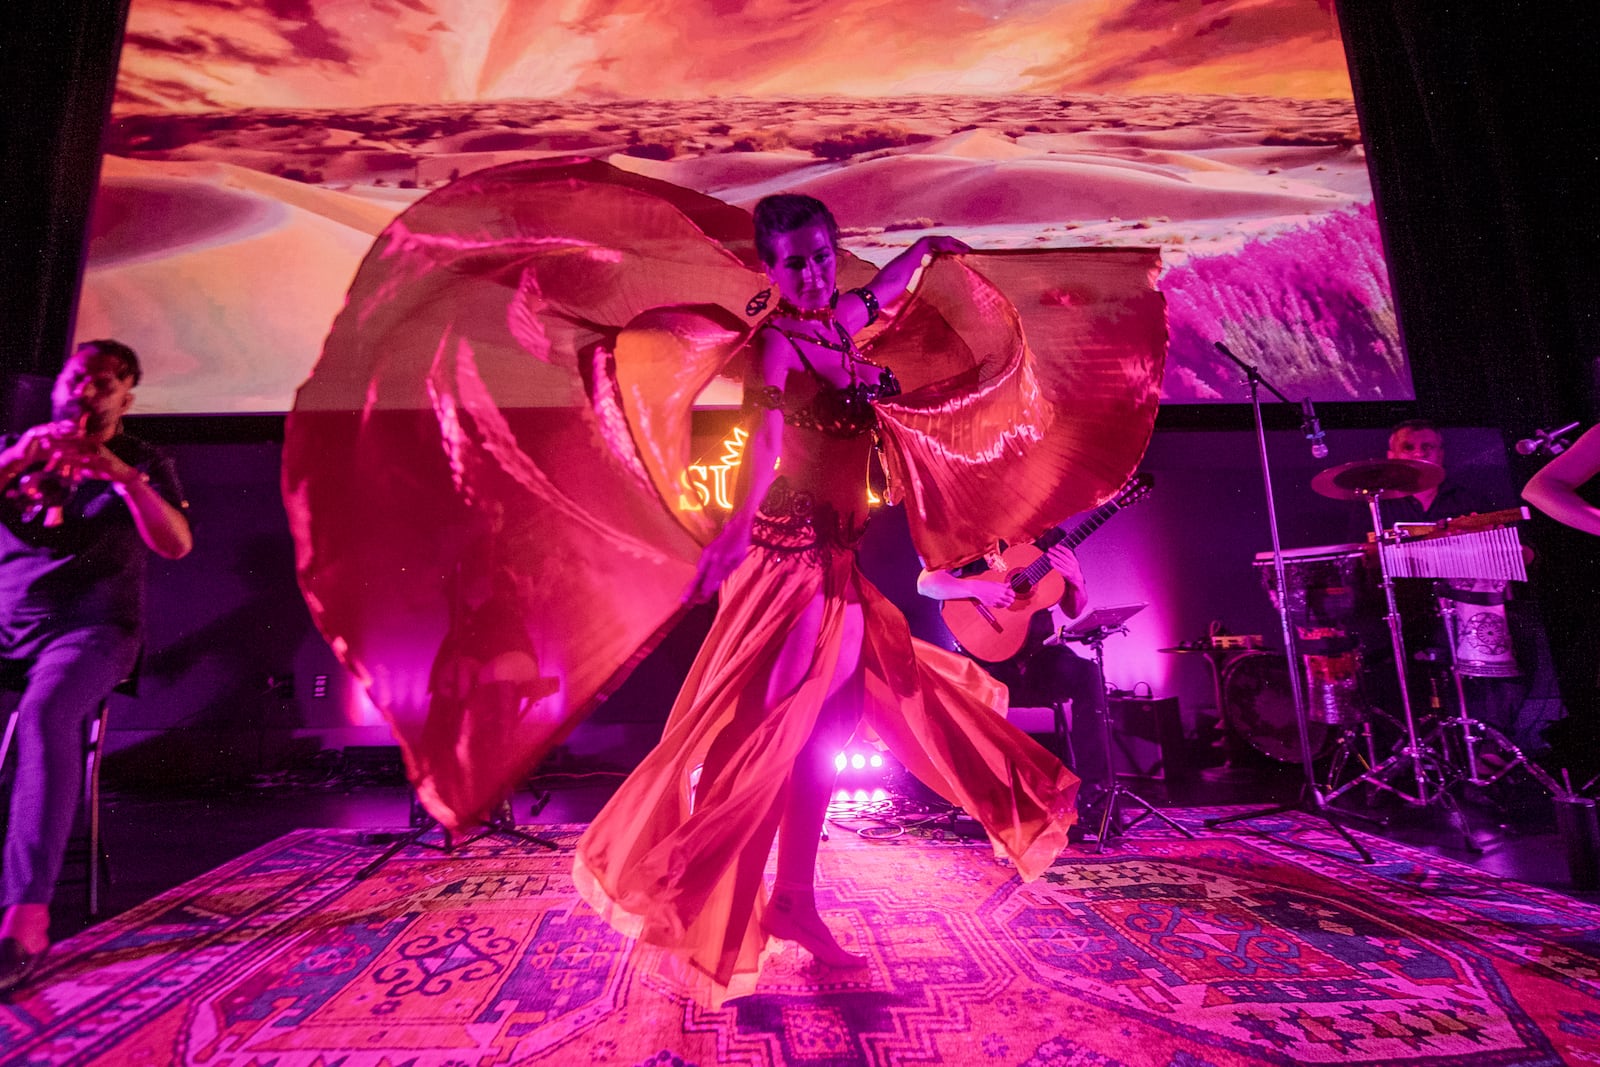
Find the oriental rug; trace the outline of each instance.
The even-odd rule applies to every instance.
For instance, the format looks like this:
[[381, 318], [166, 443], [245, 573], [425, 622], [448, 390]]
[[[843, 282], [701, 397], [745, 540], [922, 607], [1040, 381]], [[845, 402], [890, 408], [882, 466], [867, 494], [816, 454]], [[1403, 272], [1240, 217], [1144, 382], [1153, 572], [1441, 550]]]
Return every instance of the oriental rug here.
[[[299, 830], [54, 948], [36, 984], [0, 1008], [0, 1064], [198, 1064], [222, 1067], [487, 1067], [494, 1065], [970, 1065], [1205, 1067], [1242, 1064], [1520, 1065], [1600, 1062], [1600, 909], [1367, 836], [1378, 863], [1366, 868], [1311, 820], [1291, 815], [1252, 823], [1261, 834], [1204, 833], [1194, 841], [1143, 827], [1103, 856], [1072, 848], [1039, 881], [1024, 885], [981, 844], [918, 834], [871, 841], [836, 829], [822, 851], [818, 901], [841, 939], [871, 955], [861, 971], [824, 971], [790, 945], [770, 960], [756, 994], [710, 1010], [686, 996], [662, 954], [616, 935], [573, 895], [568, 869], [578, 827], [536, 827], [562, 847], [549, 852], [490, 838], [449, 854], [408, 847], [365, 882], [351, 876], [377, 853], [352, 831]], [[1212, 812], [1176, 812], [1187, 823]]]

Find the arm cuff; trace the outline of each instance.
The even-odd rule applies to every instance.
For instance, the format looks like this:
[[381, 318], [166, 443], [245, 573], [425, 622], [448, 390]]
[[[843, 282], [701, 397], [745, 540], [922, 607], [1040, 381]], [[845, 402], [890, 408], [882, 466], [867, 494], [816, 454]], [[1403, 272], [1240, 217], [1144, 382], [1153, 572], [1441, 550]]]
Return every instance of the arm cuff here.
[[859, 287], [847, 291], [859, 297], [865, 305], [868, 316], [866, 325], [871, 326], [879, 317], [881, 309], [879, 300], [869, 287]]

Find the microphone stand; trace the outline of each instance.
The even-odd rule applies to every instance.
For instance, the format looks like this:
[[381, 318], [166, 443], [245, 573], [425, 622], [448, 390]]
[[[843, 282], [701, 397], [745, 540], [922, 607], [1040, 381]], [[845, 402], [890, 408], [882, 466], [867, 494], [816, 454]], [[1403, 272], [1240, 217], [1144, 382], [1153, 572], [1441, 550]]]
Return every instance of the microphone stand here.
[[1290, 615], [1290, 599], [1280, 538], [1259, 390], [1263, 385], [1284, 404], [1295, 404], [1263, 377], [1258, 367], [1244, 362], [1218, 341], [1214, 346], [1245, 372], [1252, 406], [1267, 510], [1277, 594], [1277, 606], [1288, 665], [1304, 778], [1300, 794], [1295, 802], [1276, 805], [1261, 810], [1203, 820], [1207, 829], [1294, 811], [1303, 811], [1321, 818], [1347, 842], [1367, 865], [1374, 862], [1372, 855], [1335, 817], [1318, 787], [1309, 737], [1309, 718], [1301, 665]]

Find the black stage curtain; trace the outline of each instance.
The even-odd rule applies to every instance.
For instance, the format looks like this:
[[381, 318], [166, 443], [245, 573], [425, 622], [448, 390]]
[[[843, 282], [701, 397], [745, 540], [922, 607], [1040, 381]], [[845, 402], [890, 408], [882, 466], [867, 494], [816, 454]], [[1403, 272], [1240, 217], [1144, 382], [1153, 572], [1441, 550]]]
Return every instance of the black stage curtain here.
[[4, 79], [3, 101], [0, 105], [0, 319], [0, 371], [54, 375], [70, 342], [89, 213], [98, 177], [102, 134], [108, 117], [128, 0], [7, 0], [0, 18], [0, 74]]
[[1391, 274], [1421, 413], [1450, 424], [1499, 426], [1519, 438], [1538, 425], [1595, 417], [1597, 343], [1594, 188], [1600, 171], [1593, 134], [1594, 61], [1597, 18], [1590, 0], [1487, 4], [1396, 0], [1382, 4], [1345, 0], [1338, 7]]
[[[1597, 15], [1592, 1], [1548, 0], [1494, 4], [1409, 0], [1381, 3], [1340, 0], [1339, 12], [1402, 331], [1413, 369], [1419, 413], [1445, 423], [1500, 426], [1508, 444], [1540, 427], [1597, 419], [1600, 396], [1595, 193], [1600, 168], [1592, 123]], [[1600, 542], [1538, 516], [1522, 532], [1540, 555], [1532, 576], [1569, 716], [1552, 737], [1555, 758], [1586, 778], [1600, 769], [1600, 626]], [[1543, 459], [1514, 457], [1516, 473], [1525, 479]]]

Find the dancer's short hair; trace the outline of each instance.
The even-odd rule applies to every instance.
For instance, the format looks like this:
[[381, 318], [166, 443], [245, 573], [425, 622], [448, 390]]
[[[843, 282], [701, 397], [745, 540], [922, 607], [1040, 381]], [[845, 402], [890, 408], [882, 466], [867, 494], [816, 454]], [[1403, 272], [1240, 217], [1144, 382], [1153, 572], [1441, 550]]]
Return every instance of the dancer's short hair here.
[[839, 240], [838, 225], [831, 212], [819, 199], [803, 194], [775, 194], [763, 198], [757, 203], [754, 214], [756, 248], [763, 262], [769, 266], [773, 265], [776, 254], [772, 244], [775, 234], [792, 232], [819, 220], [825, 224], [832, 244], [837, 247]]

